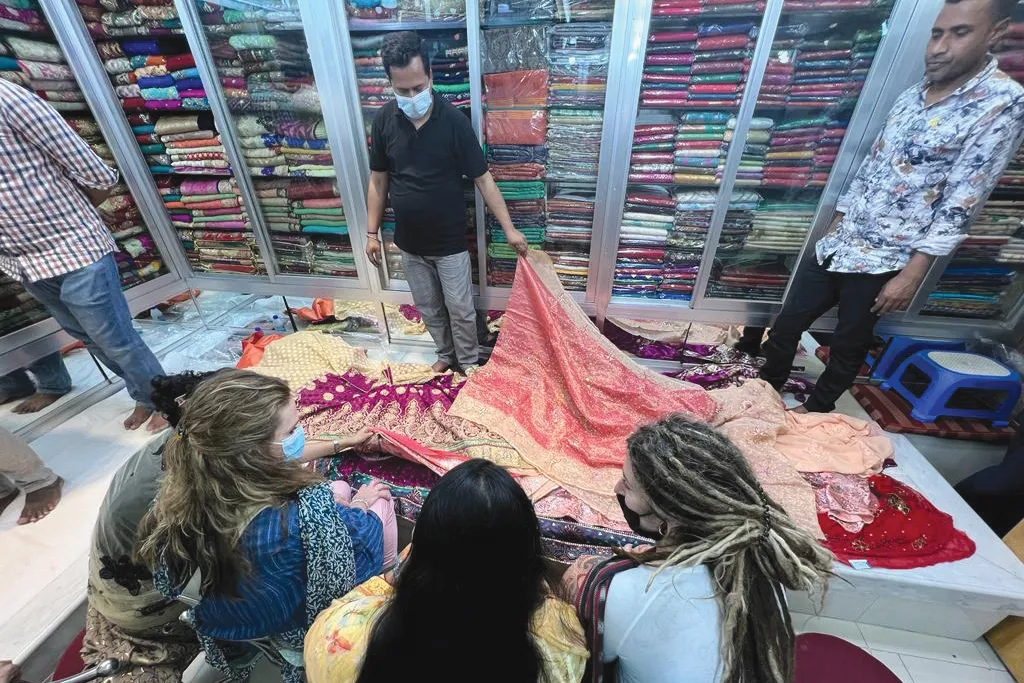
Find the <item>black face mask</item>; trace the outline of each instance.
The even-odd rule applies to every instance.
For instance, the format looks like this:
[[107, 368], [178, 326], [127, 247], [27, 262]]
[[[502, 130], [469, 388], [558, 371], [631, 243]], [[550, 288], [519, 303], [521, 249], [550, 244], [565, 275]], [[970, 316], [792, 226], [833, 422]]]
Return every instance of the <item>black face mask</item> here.
[[655, 532], [650, 532], [642, 529], [640, 524], [641, 516], [626, 506], [624, 495], [616, 494], [617, 499], [623, 514], [625, 520], [632, 531], [638, 535], [656, 542], [662, 540], [662, 534]]

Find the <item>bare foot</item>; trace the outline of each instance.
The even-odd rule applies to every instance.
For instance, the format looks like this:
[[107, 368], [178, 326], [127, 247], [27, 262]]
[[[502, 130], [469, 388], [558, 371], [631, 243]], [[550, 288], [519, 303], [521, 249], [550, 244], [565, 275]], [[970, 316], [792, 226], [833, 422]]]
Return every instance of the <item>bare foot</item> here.
[[23, 401], [13, 408], [12, 412], [19, 414], [29, 414], [38, 412], [51, 405], [62, 397], [64, 394], [43, 393], [38, 392], [27, 399]]
[[142, 426], [149, 419], [153, 412], [142, 406], [142, 405], [137, 405], [133, 411], [124, 422], [123, 425], [126, 430], [135, 430]]
[[148, 422], [147, 427], [147, 431], [153, 433], [161, 431], [169, 426], [168, 421], [161, 415], [157, 413], [153, 413]]
[[[19, 493], [16, 489], [9, 494], [3, 498], [0, 498], [0, 514], [2, 514], [11, 503], [16, 500], [19, 494]], [[0, 663], [0, 669], [2, 669], [2, 663]], [[0, 683], [2, 683], [2, 678], [0, 678]]]
[[450, 364], [445, 361], [439, 360], [432, 365], [432, 370], [434, 373], [441, 374], [447, 372], [450, 368]]
[[0, 683], [15, 683], [20, 680], [20, 676], [21, 672], [19, 667], [15, 665], [10, 660], [0, 661]]
[[42, 489], [27, 494], [23, 510], [17, 524], [22, 525], [37, 522], [42, 519], [55, 509], [61, 498], [61, 490], [65, 480], [58, 477], [56, 482]]

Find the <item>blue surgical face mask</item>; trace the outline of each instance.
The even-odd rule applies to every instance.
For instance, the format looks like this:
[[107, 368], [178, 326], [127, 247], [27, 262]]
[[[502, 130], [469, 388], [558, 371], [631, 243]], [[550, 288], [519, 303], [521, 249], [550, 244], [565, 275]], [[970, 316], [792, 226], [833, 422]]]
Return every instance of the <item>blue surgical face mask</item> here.
[[299, 424], [283, 439], [277, 443], [281, 446], [285, 460], [294, 460], [300, 458], [303, 454], [305, 443], [305, 437], [303, 425]]
[[396, 94], [396, 100], [398, 105], [406, 116], [412, 120], [418, 120], [424, 117], [427, 113], [432, 103], [432, 89], [429, 87], [412, 97], [408, 97]]

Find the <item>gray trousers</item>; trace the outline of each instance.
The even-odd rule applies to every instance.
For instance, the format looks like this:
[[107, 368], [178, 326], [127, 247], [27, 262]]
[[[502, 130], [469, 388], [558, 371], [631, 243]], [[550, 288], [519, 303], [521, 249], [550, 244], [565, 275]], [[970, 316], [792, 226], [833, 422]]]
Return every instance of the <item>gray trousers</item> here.
[[43, 489], [57, 481], [57, 475], [45, 466], [43, 462], [28, 444], [7, 430], [0, 428], [0, 499], [20, 489], [27, 494]]
[[472, 294], [472, 272], [469, 251], [443, 257], [421, 256], [401, 251], [403, 268], [413, 299], [436, 346], [438, 359], [453, 366], [458, 365], [464, 368], [478, 363], [479, 351], [474, 304]]

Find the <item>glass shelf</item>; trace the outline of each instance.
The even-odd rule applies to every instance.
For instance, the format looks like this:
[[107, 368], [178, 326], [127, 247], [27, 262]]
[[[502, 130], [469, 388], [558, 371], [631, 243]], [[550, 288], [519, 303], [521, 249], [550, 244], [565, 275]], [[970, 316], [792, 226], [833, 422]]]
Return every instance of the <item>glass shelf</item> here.
[[[515, 225], [524, 233], [531, 248], [543, 248], [555, 261], [555, 269], [565, 289], [585, 292], [590, 271], [590, 253], [608, 69], [614, 3], [609, 1], [567, 2], [486, 2], [481, 3], [485, 114], [485, 136], [490, 170], [503, 193]], [[488, 214], [486, 222], [488, 284], [505, 288], [511, 285], [517, 262], [497, 221]]]
[[355, 257], [349, 235], [347, 217], [337, 188], [335, 167], [297, 3], [291, 0], [272, 11], [250, 9], [240, 12], [216, 1], [196, 3], [241, 149], [270, 238], [270, 246], [279, 273], [356, 279]]
[[775, 35], [734, 187], [736, 192], [746, 192], [748, 203], [742, 210], [730, 209], [714, 257], [706, 297], [780, 303], [815, 217], [820, 200], [882, 36], [882, 26], [891, 8], [881, 5], [857, 7], [855, 3], [829, 9], [816, 2], [804, 8], [788, 3]]
[[[612, 293], [616, 297], [663, 300], [678, 305], [689, 305], [705, 248], [707, 233], [723, 178], [723, 172], [757, 39], [760, 17], [717, 24], [724, 17], [695, 2], [659, 3], [646, 46], [624, 214], [621, 225]], [[732, 199], [737, 211], [752, 205], [752, 193], [737, 190]], [[691, 13], [678, 16], [657, 16], [673, 12]], [[728, 220], [724, 235], [734, 232]], [[726, 13], [735, 16], [739, 13], [733, 7]]]

